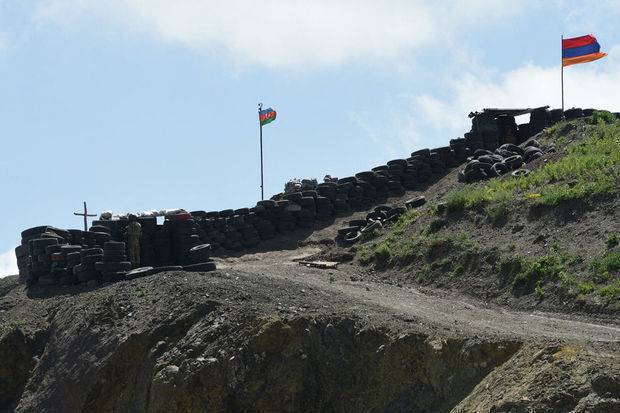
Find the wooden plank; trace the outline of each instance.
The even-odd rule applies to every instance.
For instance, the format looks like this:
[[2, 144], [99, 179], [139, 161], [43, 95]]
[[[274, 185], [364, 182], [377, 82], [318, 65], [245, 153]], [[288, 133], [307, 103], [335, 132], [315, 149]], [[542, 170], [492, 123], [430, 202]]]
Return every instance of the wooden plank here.
[[338, 263], [339, 262], [320, 261], [298, 261], [300, 265], [303, 265], [317, 268], [326, 269], [334, 269], [337, 267]]

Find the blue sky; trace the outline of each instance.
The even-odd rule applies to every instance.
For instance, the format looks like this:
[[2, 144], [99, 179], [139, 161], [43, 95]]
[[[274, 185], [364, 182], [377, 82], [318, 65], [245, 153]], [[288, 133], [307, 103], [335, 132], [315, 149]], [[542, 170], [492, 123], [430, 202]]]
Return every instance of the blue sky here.
[[24, 228], [47, 224], [65, 228], [80, 228], [83, 222], [72, 214], [87, 200], [91, 212], [124, 212], [171, 208], [215, 210], [253, 206], [260, 197], [260, 169], [257, 102], [276, 108], [279, 118], [264, 128], [265, 197], [281, 192], [290, 178], [322, 178], [326, 174], [343, 177], [407, 155], [418, 148], [440, 146], [469, 130], [468, 112], [486, 107], [560, 105], [560, 34], [571, 37], [593, 33], [609, 56], [599, 61], [565, 68], [565, 106], [605, 108], [620, 112], [620, 28], [620, 3], [616, 1], [442, 1], [266, 1], [58, 0], [0, 0], [0, 180], [3, 196], [0, 205], [0, 276], [16, 273], [13, 251]]

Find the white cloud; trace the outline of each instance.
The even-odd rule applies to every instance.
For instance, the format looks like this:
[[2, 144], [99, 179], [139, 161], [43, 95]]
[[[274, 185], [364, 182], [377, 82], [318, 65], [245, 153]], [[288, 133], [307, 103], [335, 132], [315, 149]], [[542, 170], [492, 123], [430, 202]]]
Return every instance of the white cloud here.
[[4, 276], [14, 275], [18, 274], [18, 270], [17, 263], [15, 255], [14, 248], [4, 253], [0, 254], [0, 277], [6, 277]]
[[[405, 97], [411, 113], [417, 113], [416, 120], [419, 130], [432, 130], [436, 133], [445, 133], [446, 140], [468, 131], [471, 125], [467, 116], [469, 112], [491, 107], [536, 107], [548, 105], [552, 108], [561, 108], [561, 75], [559, 66], [541, 67], [529, 62], [520, 67], [496, 78], [489, 74], [466, 73], [459, 80], [447, 81], [451, 90], [446, 99], [442, 99], [429, 95], [409, 95]], [[609, 56], [596, 62], [572, 66], [564, 68], [564, 81], [565, 109], [572, 107], [593, 108], [620, 111], [620, 103], [617, 98], [620, 94], [620, 55], [620, 44], [609, 49]]]
[[113, 23], [123, 28], [148, 34], [164, 40], [200, 50], [223, 51], [240, 63], [256, 63], [272, 67], [296, 67], [334, 65], [353, 59], [400, 59], [402, 55], [421, 47], [428, 46], [458, 31], [487, 20], [504, 18], [526, 8], [517, 2], [478, 0], [465, 3], [457, 0], [434, 2], [419, 0], [395, 0], [387, 2], [378, 2], [370, 0], [319, 0], [310, 2], [301, 0], [265, 0], [258, 2], [240, 0], [218, 1], [192, 0], [177, 0], [173, 2], [162, 0], [112, 0], [104, 2], [97, 0], [51, 0], [40, 4], [36, 12], [38, 19], [55, 21], [69, 27], [77, 22], [96, 19], [98, 28], [102, 22]]

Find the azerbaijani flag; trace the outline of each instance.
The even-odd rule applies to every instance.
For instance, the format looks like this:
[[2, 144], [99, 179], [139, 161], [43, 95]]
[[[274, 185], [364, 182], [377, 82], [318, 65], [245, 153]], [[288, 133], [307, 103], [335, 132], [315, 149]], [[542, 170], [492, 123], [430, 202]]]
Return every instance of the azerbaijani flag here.
[[267, 109], [259, 111], [259, 115], [260, 125], [261, 126], [265, 125], [275, 120], [276, 118], [276, 111], [271, 108], [267, 108]]
[[591, 34], [589, 35], [562, 40], [562, 67], [598, 60], [608, 54], [600, 52], [600, 46], [595, 37]]

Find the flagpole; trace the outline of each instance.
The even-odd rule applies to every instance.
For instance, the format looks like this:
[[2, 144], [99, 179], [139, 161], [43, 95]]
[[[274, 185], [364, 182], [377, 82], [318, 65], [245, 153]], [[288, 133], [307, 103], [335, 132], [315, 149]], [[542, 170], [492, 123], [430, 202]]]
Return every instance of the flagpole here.
[[264, 200], [264, 192], [263, 173], [263, 149], [262, 140], [263, 142], [262, 133], [262, 124], [260, 120], [260, 112], [262, 109], [262, 103], [259, 103], [258, 106], [259, 115], [260, 135], [260, 153], [261, 175], [261, 200]]
[[561, 36], [561, 79], [562, 107], [562, 118], [564, 115], [563, 116], [564, 111], [564, 98], [563, 79], [563, 61], [562, 57], [563, 43], [563, 33]]

